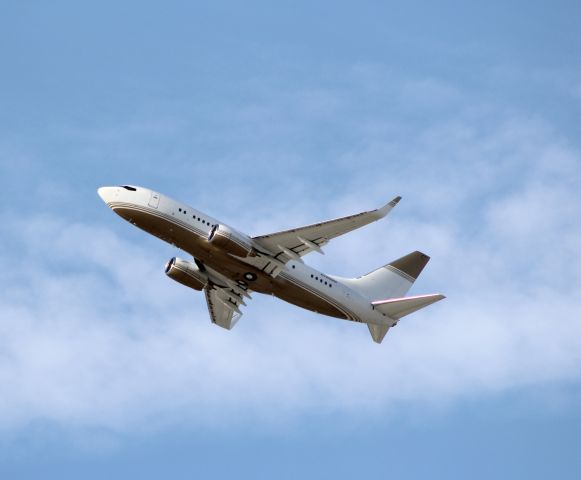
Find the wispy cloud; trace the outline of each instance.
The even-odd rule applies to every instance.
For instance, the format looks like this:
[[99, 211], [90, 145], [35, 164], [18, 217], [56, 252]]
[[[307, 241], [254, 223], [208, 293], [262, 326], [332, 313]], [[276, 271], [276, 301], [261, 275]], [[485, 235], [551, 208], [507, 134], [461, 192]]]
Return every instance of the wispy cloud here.
[[[472, 113], [395, 138], [380, 127], [361, 126], [361, 132], [372, 132], [364, 148], [343, 152], [336, 165], [352, 173], [325, 208], [315, 202], [319, 198], [306, 196], [289, 205], [290, 194], [277, 197], [268, 205], [256, 205], [255, 195], [240, 195], [235, 226], [257, 233], [346, 213], [389, 199], [386, 193], [404, 193], [405, 199], [387, 220], [333, 242], [326, 257], [308, 259], [333, 274], [356, 275], [416, 248], [424, 249], [434, 257], [413, 291], [441, 290], [450, 297], [444, 302], [403, 320], [380, 347], [372, 343], [364, 326], [322, 318], [265, 297], [252, 299], [236, 329], [228, 333], [209, 324], [203, 298], [164, 278], [162, 262], [174, 252], [153, 240], [136, 244], [138, 235], [111, 223], [81, 222], [54, 215], [4, 216], [1, 229], [7, 245], [20, 243], [17, 259], [5, 248], [0, 255], [0, 315], [0, 424], [4, 429], [19, 428], [38, 418], [69, 426], [97, 426], [119, 431], [185, 421], [215, 425], [243, 416], [262, 419], [285, 418], [316, 407], [345, 412], [385, 413], [394, 402], [417, 402], [424, 405], [546, 382], [580, 379], [581, 331], [577, 306], [580, 300], [581, 242], [580, 153], [541, 120], [499, 112]], [[329, 95], [308, 94], [307, 104], [317, 97], [315, 116], [344, 107]], [[438, 92], [456, 98], [454, 90], [427, 81], [420, 84], [422, 94]], [[479, 126], [492, 118], [497, 122], [483, 130]], [[385, 159], [397, 157], [402, 160], [387, 165]]]

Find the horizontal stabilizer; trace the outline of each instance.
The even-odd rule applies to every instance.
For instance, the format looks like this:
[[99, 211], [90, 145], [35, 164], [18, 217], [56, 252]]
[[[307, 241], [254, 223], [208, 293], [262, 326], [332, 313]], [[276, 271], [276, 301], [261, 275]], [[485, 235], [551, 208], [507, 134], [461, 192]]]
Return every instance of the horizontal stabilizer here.
[[423, 295], [406, 297], [375, 301], [371, 304], [379, 311], [391, 318], [397, 320], [407, 315], [445, 298], [445, 296], [441, 294], [431, 294], [427, 295]]

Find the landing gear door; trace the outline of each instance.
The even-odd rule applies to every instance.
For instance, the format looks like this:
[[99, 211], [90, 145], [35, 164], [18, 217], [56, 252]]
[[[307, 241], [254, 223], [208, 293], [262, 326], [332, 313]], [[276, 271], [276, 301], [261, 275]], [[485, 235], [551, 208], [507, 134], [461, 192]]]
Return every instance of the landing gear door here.
[[158, 208], [160, 196], [159, 193], [153, 192], [152, 190], [151, 195], [148, 205], [154, 208]]

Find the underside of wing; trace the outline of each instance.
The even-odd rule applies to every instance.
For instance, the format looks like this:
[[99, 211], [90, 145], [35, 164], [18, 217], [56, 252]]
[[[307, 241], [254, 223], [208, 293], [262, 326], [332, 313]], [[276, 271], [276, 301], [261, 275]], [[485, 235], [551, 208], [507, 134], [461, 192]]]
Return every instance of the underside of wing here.
[[242, 315], [238, 305], [232, 295], [228, 295], [228, 292], [221, 288], [213, 286], [209, 286], [204, 289], [205, 293], [208, 309], [212, 323], [229, 330], [235, 325]]
[[292, 259], [299, 260], [304, 255], [313, 251], [322, 252], [321, 248], [332, 239], [385, 217], [398, 202], [402, 198], [398, 196], [381, 208], [352, 215], [328, 221], [265, 235], [253, 237], [253, 241], [260, 247], [270, 253], [274, 259], [270, 262], [274, 265], [277, 261], [282, 265]]
[[212, 323], [229, 330], [233, 328], [242, 315], [240, 308], [246, 305], [244, 298], [250, 299], [250, 290], [242, 286], [235, 283], [214, 270], [207, 268], [206, 271], [210, 280], [208, 284], [204, 289], [209, 313]]

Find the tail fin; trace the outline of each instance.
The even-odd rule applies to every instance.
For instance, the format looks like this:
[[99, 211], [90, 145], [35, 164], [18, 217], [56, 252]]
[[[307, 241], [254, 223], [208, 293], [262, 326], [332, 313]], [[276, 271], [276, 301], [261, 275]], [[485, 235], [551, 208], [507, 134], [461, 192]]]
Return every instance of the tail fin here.
[[371, 335], [375, 343], [381, 344], [382, 341], [390, 327], [389, 325], [381, 325], [369, 323], [367, 323]]
[[429, 261], [430, 257], [418, 251], [415, 251], [367, 274], [363, 276], [353, 279], [337, 278], [342, 282], [372, 300], [383, 298], [403, 297], [409, 290], [423, 269]]
[[[429, 261], [430, 257], [419, 251], [415, 251], [367, 274], [353, 279], [333, 277], [368, 298], [374, 307], [391, 319], [387, 324], [381, 324], [367, 323], [372, 339], [377, 343], [381, 343], [389, 329], [402, 317], [420, 309], [445, 297], [439, 294], [404, 297]], [[388, 300], [375, 300], [384, 298]]]

